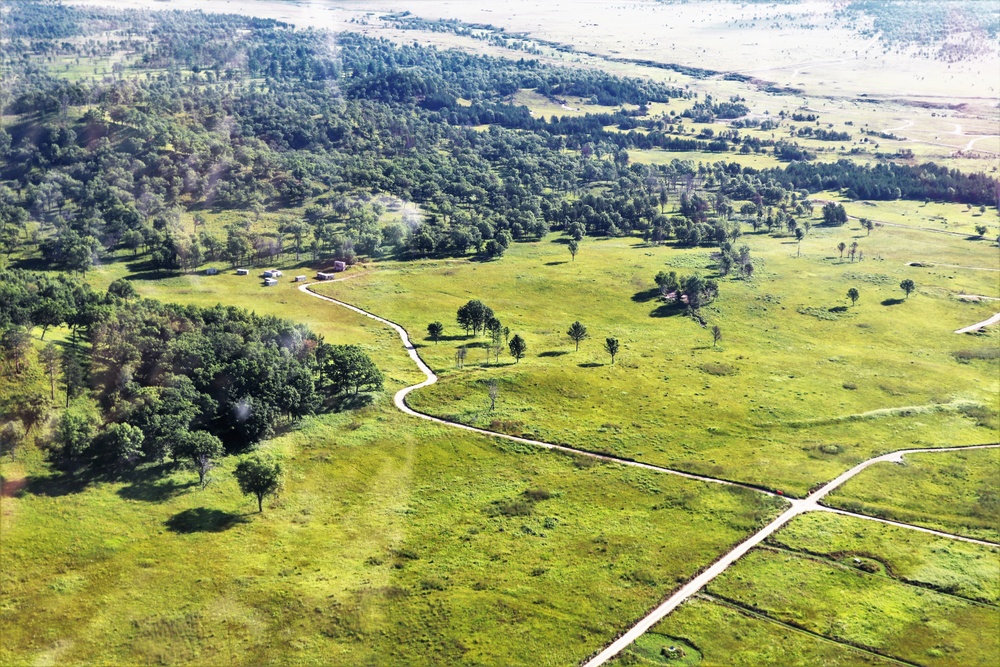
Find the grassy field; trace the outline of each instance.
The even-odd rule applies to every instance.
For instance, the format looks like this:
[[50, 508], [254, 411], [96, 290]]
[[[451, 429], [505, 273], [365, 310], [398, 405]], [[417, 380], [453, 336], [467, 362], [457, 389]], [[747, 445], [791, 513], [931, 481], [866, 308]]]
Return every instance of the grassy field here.
[[865, 471], [828, 496], [826, 502], [832, 506], [1000, 543], [1000, 449], [959, 452], [928, 453], [907, 455], [902, 464], [880, 463]]
[[[655, 626], [619, 657], [618, 664], [750, 666], [900, 664], [866, 652], [865, 648], [925, 665], [960, 665], [989, 664], [998, 649], [995, 629], [1000, 621], [1000, 566], [997, 549], [956, 541], [862, 519], [818, 512], [800, 516], [767, 540], [774, 548], [758, 548], [708, 586], [708, 592], [720, 597], [693, 598]], [[662, 655], [662, 647], [681, 646], [687, 661]]]
[[[856, 667], [862, 665], [884, 667], [898, 663], [859, 649], [819, 638], [804, 632], [705, 598], [695, 598], [687, 602], [645, 634], [611, 663], [617, 667], [632, 665], [680, 667], [690, 665], [702, 667], [831, 667]], [[680, 648], [684, 655], [668, 652], [671, 647]]]
[[[145, 468], [124, 479], [80, 485], [49, 473], [35, 449], [22, 450], [4, 464], [4, 477], [25, 487], [2, 500], [4, 552], [1, 663], [26, 665], [40, 662], [257, 664], [280, 658], [302, 664], [571, 664], [608, 640], [665, 594], [776, 511], [765, 497], [501, 443], [412, 420], [391, 407], [388, 393], [363, 410], [312, 418], [266, 445], [288, 469], [282, 495], [259, 516], [228, 474], [236, 460], [226, 460], [208, 489], [198, 491], [193, 473]], [[252, 303], [257, 312], [285, 315], [307, 323], [332, 342], [358, 342], [367, 347], [387, 373], [389, 391], [419, 378], [394, 334], [371, 321], [286, 288], [263, 290], [256, 279], [224, 274], [135, 281], [143, 295], [192, 304]], [[92, 277], [103, 285], [124, 271], [121, 263], [107, 265]]]
[[1000, 623], [1000, 608], [969, 602], [961, 598], [897, 582], [890, 578], [796, 554], [759, 548], [750, 553], [708, 586], [709, 593], [764, 614], [776, 620], [843, 642], [871, 649], [882, 654], [925, 665], [950, 665], [965, 667], [993, 665], [1000, 648], [1000, 636], [993, 631]]
[[[955, 595], [996, 605], [1000, 600], [1000, 550], [858, 518], [821, 512], [799, 516], [767, 541], [781, 547], [831, 559], [853, 567], [864, 565], [873, 571], [904, 581], [924, 585]], [[854, 562], [857, 557], [863, 562]]]
[[[715, 266], [708, 250], [645, 246], [634, 239], [586, 240], [573, 262], [561, 237], [552, 234], [540, 243], [515, 244], [501, 262], [448, 261], [380, 262], [365, 277], [316, 288], [402, 323], [423, 346], [421, 352], [443, 380], [410, 396], [413, 406], [468, 423], [530, 434], [540, 438], [801, 493], [872, 454], [906, 447], [980, 443], [996, 439], [995, 424], [966, 415], [984, 405], [987, 414], [999, 389], [995, 360], [961, 362], [952, 353], [995, 347], [997, 333], [962, 338], [951, 331], [991, 316], [992, 304], [958, 302], [955, 293], [990, 293], [996, 280], [990, 272], [906, 266], [925, 247], [942, 259], [989, 265], [996, 251], [990, 244], [899, 228], [883, 228], [866, 237], [853, 223], [840, 228], [813, 227], [797, 255], [794, 241], [751, 233], [739, 240], [750, 245], [757, 270], [752, 281], [722, 278], [719, 299], [704, 311], [709, 325], [721, 325], [724, 340], [715, 348], [708, 330], [657, 301], [652, 276], [664, 268], [711, 277]], [[456, 308], [471, 298], [482, 298], [513, 331], [528, 340], [528, 357], [516, 365], [508, 355], [487, 366], [483, 338], [470, 339], [453, 323]], [[857, 241], [869, 260], [853, 263], [837, 257], [836, 243]], [[582, 320], [592, 334], [577, 353], [565, 332], [573, 320]], [[620, 338], [622, 350], [614, 366], [602, 349], [605, 336]], [[436, 345], [424, 337], [428, 322], [443, 321], [446, 338]], [[487, 411], [486, 380], [501, 382], [496, 412]], [[459, 346], [471, 347], [464, 370], [455, 369], [454, 355]], [[906, 276], [916, 280], [918, 290], [906, 300], [898, 285]], [[862, 298], [852, 308], [844, 295], [854, 285]]]

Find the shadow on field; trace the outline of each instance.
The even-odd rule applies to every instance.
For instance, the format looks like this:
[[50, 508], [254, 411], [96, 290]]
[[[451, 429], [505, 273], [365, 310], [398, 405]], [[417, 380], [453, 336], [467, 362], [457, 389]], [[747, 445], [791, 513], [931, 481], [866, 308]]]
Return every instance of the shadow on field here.
[[140, 479], [118, 490], [117, 494], [124, 499], [151, 502], [163, 502], [196, 485], [195, 481], [180, 483], [173, 480], [166, 480], [158, 481], [147, 479]]
[[584, 368], [592, 368], [601, 367], [606, 364], [594, 362], [587, 362], [578, 364], [579, 367]]
[[86, 489], [92, 479], [84, 474], [78, 474], [70, 471], [41, 476], [27, 478], [25, 484], [15, 495], [27, 493], [38, 496], [57, 497], [79, 493]]
[[892, 306], [902, 304], [904, 301], [904, 299], [896, 298], [889, 298], [881, 301], [881, 305], [886, 306]]
[[568, 263], [568, 261], [553, 261], [551, 262], [547, 262], [543, 265], [548, 266], [556, 266]]
[[569, 244], [570, 238], [566, 237], [558, 237], [550, 241], [553, 243], [567, 245]]
[[828, 309], [828, 312], [835, 313], [842, 313], [847, 312], [848, 309], [847, 306], [836, 306]]
[[638, 292], [632, 295], [631, 300], [637, 303], [643, 303], [651, 301], [660, 296], [660, 288], [652, 288]]
[[200, 532], [220, 532], [240, 523], [246, 523], [247, 519], [242, 515], [211, 508], [199, 507], [185, 510], [174, 515], [165, 521], [165, 525], [171, 532], [186, 534]]
[[470, 339], [470, 335], [460, 334], [454, 335], [441, 335], [439, 338], [440, 341], [458, 341]]
[[539, 357], [557, 357], [562, 356], [568, 354], [568, 351], [554, 350], [545, 351], [538, 354]]
[[679, 304], [672, 301], [667, 303], [662, 304], [650, 312], [650, 317], [667, 317], [677, 315], [682, 313], [684, 308], [684, 304]]

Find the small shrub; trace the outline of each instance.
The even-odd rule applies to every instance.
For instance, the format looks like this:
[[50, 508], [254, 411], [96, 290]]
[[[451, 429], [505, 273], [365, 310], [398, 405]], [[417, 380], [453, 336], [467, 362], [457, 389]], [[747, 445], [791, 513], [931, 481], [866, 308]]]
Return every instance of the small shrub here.
[[487, 509], [487, 514], [494, 517], [499, 516], [509, 517], [528, 516], [533, 513], [533, 504], [529, 501], [521, 499], [505, 500], [494, 501]]
[[708, 362], [700, 366], [701, 370], [706, 373], [715, 376], [730, 376], [736, 374], [736, 369], [732, 366], [728, 364], [719, 362]]
[[442, 591], [445, 587], [445, 582], [435, 576], [421, 580], [420, 585], [423, 590], [429, 590]]
[[533, 502], [547, 500], [553, 497], [553, 494], [547, 490], [543, 489], [530, 489], [525, 491], [521, 494], [529, 500]]
[[826, 454], [835, 455], [842, 453], [844, 450], [842, 446], [838, 444], [828, 443], [819, 446], [820, 451]]

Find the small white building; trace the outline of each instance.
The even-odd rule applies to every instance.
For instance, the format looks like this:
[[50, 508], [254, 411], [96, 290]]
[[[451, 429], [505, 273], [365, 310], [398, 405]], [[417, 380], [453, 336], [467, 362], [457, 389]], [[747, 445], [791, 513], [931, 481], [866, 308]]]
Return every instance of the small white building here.
[[345, 262], [341, 261], [335, 261], [333, 264], [333, 272], [340, 272], [346, 270], [346, 266]]
[[217, 275], [218, 273], [218, 269], [214, 267], [210, 267], [205, 270], [205, 274], [208, 275]]
[[265, 270], [262, 275], [262, 277], [267, 278], [279, 278], [284, 274], [279, 270], [274, 269], [270, 270]]
[[265, 278], [264, 281], [264, 286], [268, 287], [271, 286], [275, 286], [278, 284], [278, 280], [274, 278]]
[[249, 270], [248, 269], [238, 268], [240, 269], [236, 269], [236, 274], [241, 276], [245, 276], [249, 274]]
[[318, 280], [324, 281], [331, 280], [335, 277], [333, 273], [325, 272], [317, 272], [316, 276]]
[[303, 275], [299, 275], [294, 277], [294, 282], [304, 282], [307, 280], [307, 276]]

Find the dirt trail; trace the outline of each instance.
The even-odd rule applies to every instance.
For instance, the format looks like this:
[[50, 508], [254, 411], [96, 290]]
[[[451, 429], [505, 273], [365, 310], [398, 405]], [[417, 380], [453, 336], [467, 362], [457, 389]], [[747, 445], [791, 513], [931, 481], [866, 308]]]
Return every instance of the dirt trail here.
[[634, 467], [642, 468], [704, 482], [747, 488], [775, 497], [780, 497], [790, 505], [785, 511], [757, 532], [736, 546], [675, 592], [606, 648], [585, 663], [583, 667], [598, 667], [606, 663], [677, 607], [696, 593], [754, 547], [798, 515], [813, 511], [827, 511], [914, 529], [945, 537], [995, 546], [1000, 545], [897, 522], [892, 522], [820, 505], [820, 500], [853, 477], [874, 464], [887, 461], [900, 462], [906, 453], [942, 452], [1000, 447], [1000, 443], [960, 447], [911, 449], [894, 452], [871, 458], [857, 465], [802, 499], [787, 498], [750, 485], [688, 473], [667, 468], [551, 443], [494, 432], [442, 419], [412, 409], [406, 403], [406, 396], [414, 390], [434, 384], [438, 377], [423, 360], [410, 340], [407, 332], [401, 325], [342, 301], [316, 293], [309, 288], [318, 283], [307, 283], [298, 287], [303, 293], [337, 305], [382, 323], [396, 331], [409, 355], [426, 378], [422, 382], [402, 388], [393, 396], [395, 406], [404, 413], [425, 420], [479, 434]]
[[985, 327], [990, 326], [1000, 321], [1000, 313], [997, 313], [986, 320], [980, 322], [957, 330], [953, 333], [960, 334], [969, 333], [977, 331]]

